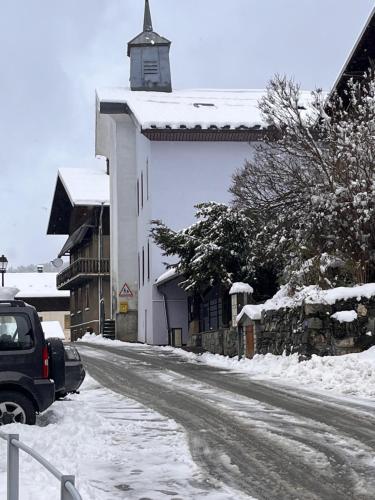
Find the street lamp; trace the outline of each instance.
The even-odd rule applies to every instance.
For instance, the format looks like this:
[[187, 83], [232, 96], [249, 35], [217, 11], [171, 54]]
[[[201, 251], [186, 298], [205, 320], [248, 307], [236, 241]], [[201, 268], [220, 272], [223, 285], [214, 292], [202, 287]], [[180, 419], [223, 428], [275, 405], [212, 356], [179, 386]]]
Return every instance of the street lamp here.
[[4, 274], [6, 273], [7, 269], [8, 261], [7, 259], [3, 254], [0, 258], [0, 272], [2, 276], [2, 287], [4, 287]]

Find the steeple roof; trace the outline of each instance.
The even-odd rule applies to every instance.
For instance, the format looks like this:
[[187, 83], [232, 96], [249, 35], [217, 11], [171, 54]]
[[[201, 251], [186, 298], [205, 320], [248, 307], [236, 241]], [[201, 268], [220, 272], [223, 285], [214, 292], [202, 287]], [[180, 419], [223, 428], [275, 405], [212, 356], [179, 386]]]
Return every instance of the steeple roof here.
[[145, 4], [144, 23], [143, 32], [138, 35], [128, 43], [128, 56], [130, 56], [130, 51], [131, 47], [142, 46], [153, 46], [157, 45], [160, 46], [170, 46], [171, 42], [166, 38], [161, 36], [157, 33], [153, 31], [152, 21], [149, 0], [145, 0]]

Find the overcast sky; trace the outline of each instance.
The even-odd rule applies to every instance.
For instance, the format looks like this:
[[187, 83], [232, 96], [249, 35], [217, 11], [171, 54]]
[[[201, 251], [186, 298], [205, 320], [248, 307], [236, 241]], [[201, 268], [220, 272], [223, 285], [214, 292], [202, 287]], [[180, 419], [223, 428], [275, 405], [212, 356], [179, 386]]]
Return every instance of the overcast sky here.
[[[46, 236], [47, 222], [58, 168], [62, 166], [86, 166], [97, 163], [94, 157], [94, 116], [95, 88], [103, 86], [128, 86], [129, 64], [126, 54], [126, 43], [142, 30], [144, 0], [2, 0], [0, 24], [1, 101], [0, 144], [2, 213], [0, 217], [1, 233], [0, 254], [4, 252], [13, 266], [49, 261], [55, 257], [63, 242], [60, 237]], [[264, 88], [273, 74], [280, 73], [295, 77], [306, 90], [318, 87], [329, 89], [357, 38], [374, 4], [374, 0], [150, 0], [155, 30], [172, 41], [171, 62], [174, 88]]]

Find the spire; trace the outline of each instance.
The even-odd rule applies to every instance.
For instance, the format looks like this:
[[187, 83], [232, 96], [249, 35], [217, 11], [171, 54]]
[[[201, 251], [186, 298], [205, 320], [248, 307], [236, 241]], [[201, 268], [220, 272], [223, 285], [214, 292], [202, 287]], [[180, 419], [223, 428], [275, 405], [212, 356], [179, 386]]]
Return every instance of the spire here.
[[144, 22], [144, 26], [143, 31], [146, 32], [152, 32], [153, 30], [151, 14], [150, 9], [149, 0], [145, 0], [145, 5]]

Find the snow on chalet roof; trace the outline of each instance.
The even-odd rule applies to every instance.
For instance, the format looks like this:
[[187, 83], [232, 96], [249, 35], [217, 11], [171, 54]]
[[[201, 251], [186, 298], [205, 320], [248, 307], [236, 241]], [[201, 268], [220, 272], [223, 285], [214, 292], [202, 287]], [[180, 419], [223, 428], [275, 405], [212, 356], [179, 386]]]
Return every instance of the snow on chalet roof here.
[[[212, 90], [208, 89], [196, 90], [178, 90], [171, 93], [149, 92], [135, 92], [125, 88], [105, 88], [97, 91], [99, 105], [105, 103], [117, 103], [126, 105], [142, 129], [161, 128], [168, 128], [175, 129], [186, 128], [190, 129], [197, 128], [208, 129], [213, 128], [242, 129], [257, 129], [264, 128], [265, 124], [258, 106], [258, 102], [265, 94], [266, 90]], [[302, 92], [303, 103], [308, 103], [310, 92]]]
[[58, 170], [58, 175], [68, 195], [72, 205], [81, 205], [92, 206], [104, 204], [109, 205], [110, 196], [109, 179], [105, 169], [71, 168], [62, 168]]
[[5, 283], [6, 287], [13, 287], [18, 289], [20, 293], [17, 293], [16, 298], [55, 298], [70, 297], [70, 291], [57, 291], [56, 280], [57, 273], [39, 273], [35, 272], [29, 273], [9, 273], [11, 272], [5, 274]]

